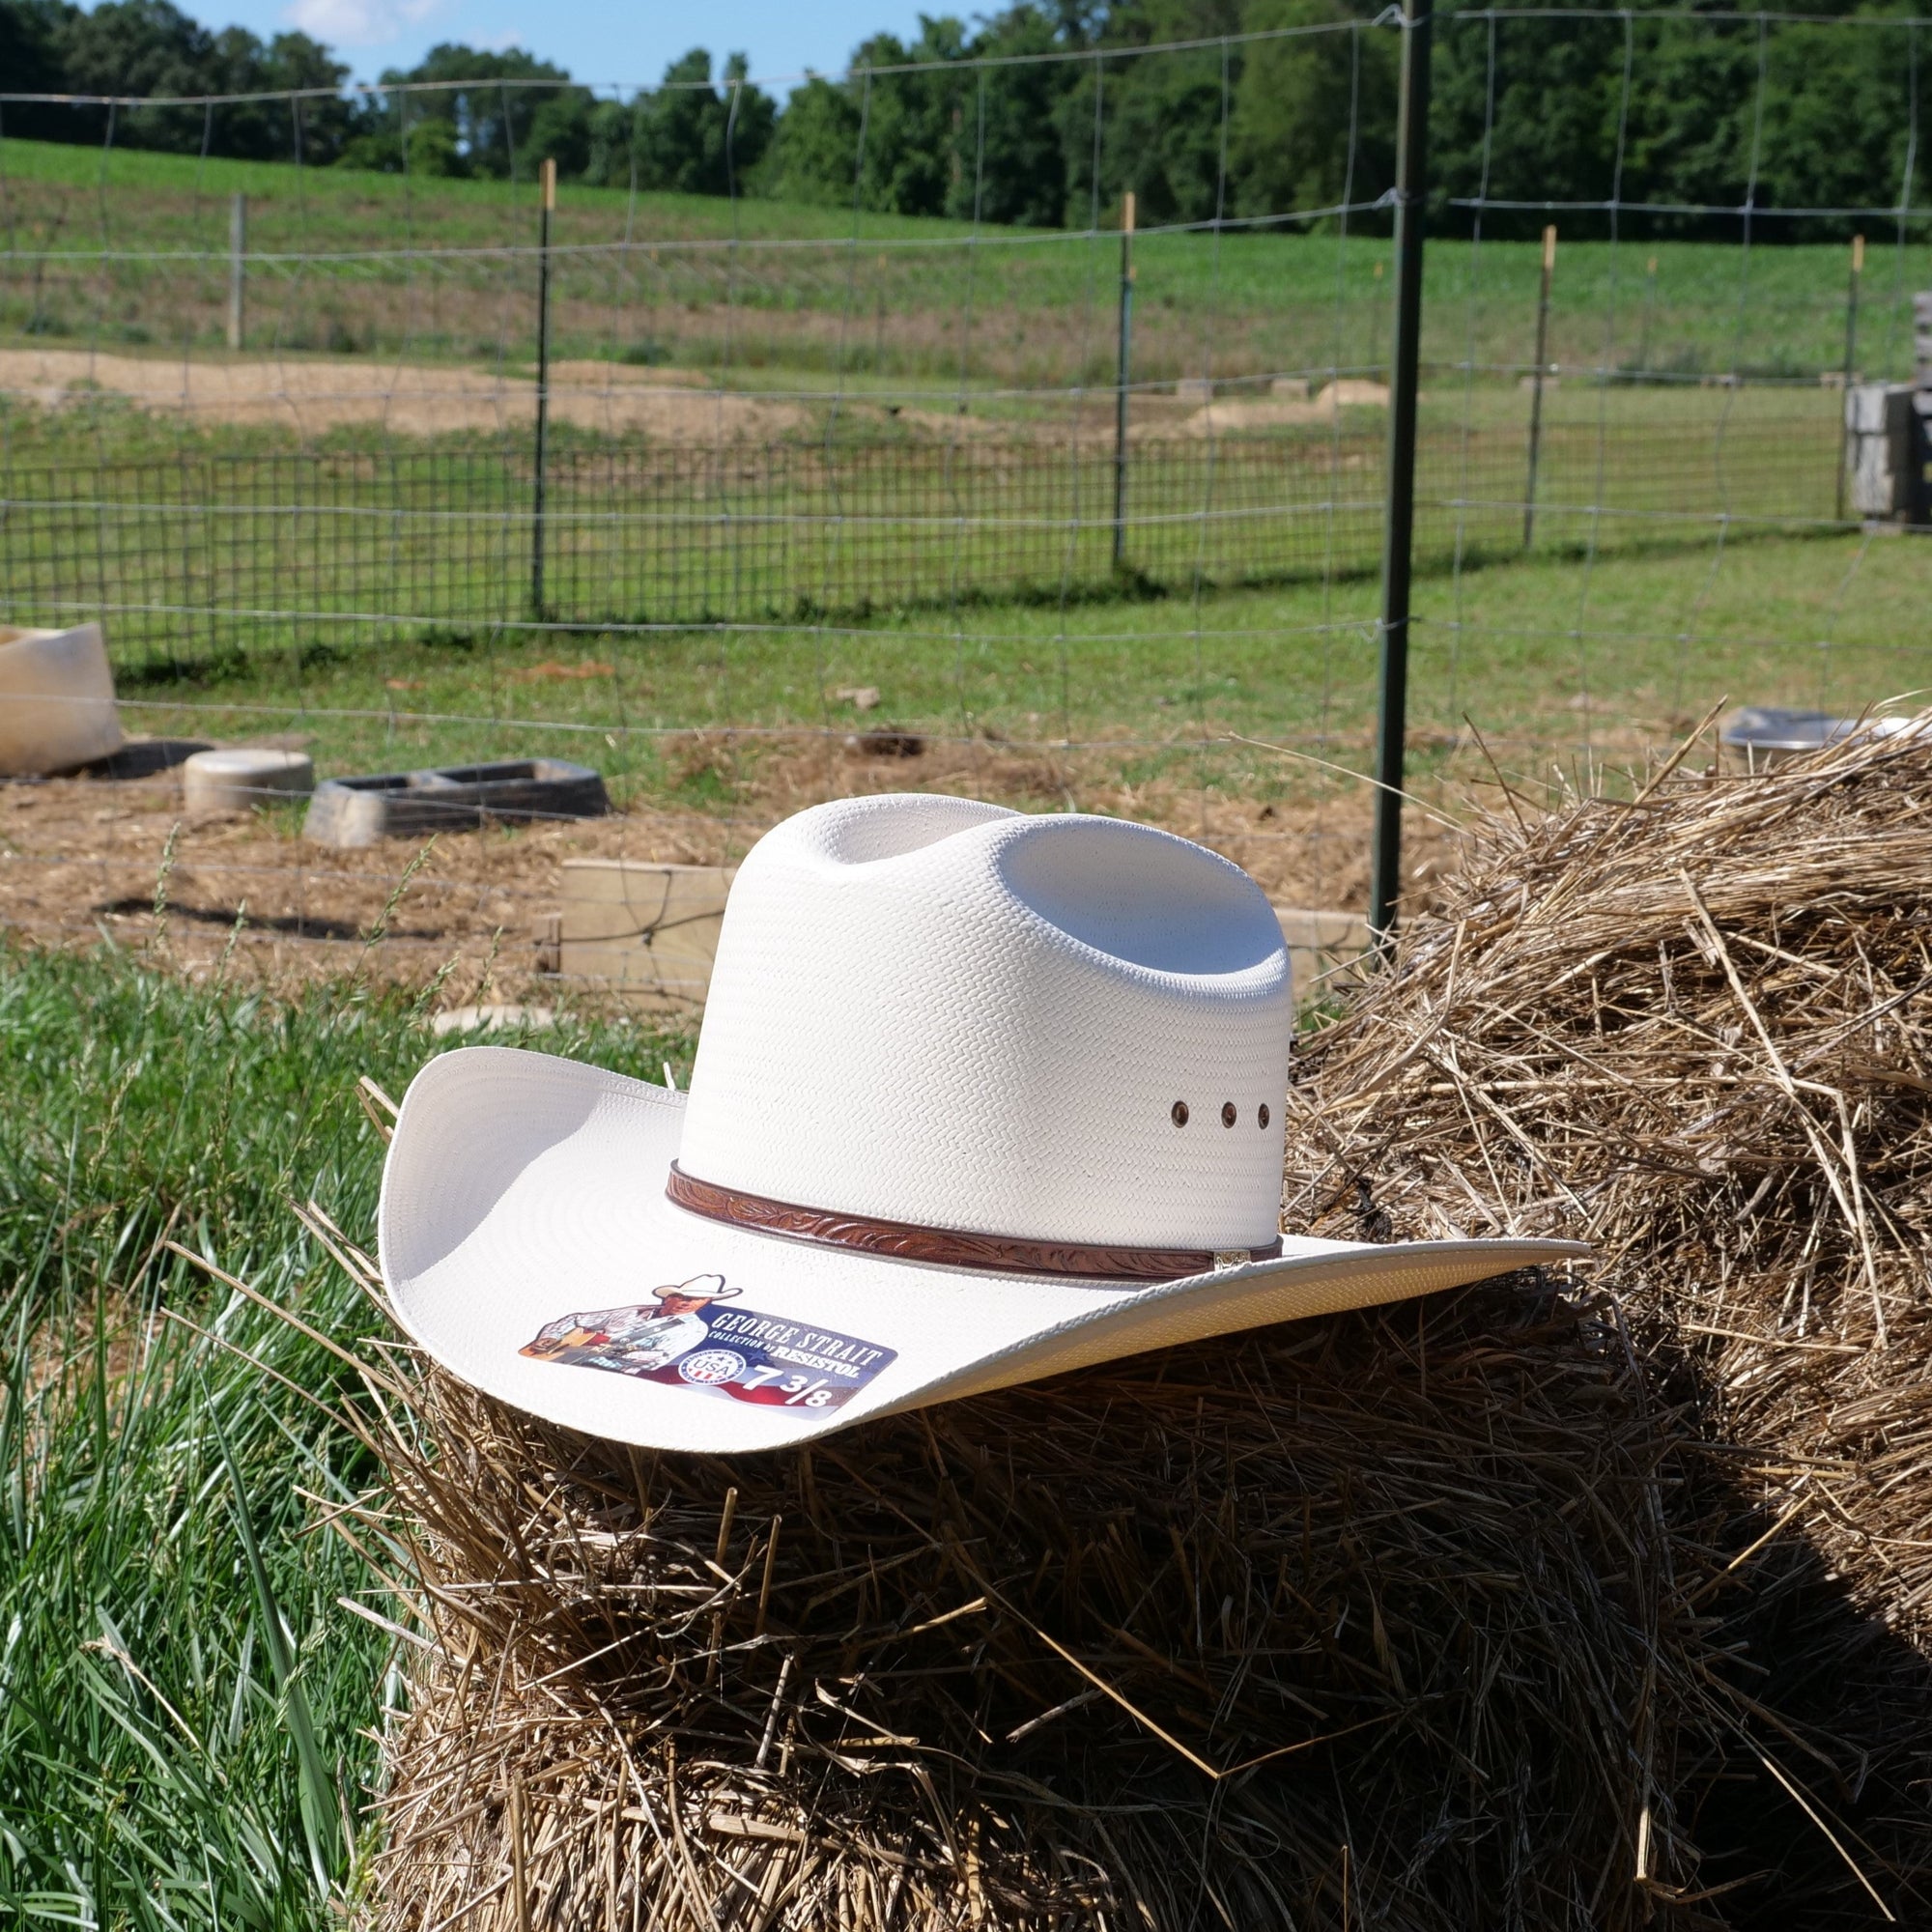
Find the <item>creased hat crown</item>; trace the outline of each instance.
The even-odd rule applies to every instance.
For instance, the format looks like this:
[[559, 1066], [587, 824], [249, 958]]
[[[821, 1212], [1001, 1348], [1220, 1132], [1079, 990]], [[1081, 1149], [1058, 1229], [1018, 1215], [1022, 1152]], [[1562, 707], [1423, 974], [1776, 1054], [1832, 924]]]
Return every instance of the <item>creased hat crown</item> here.
[[785, 820], [742, 863], [725, 911], [677, 1162], [698, 1180], [821, 1210], [1025, 1239], [1225, 1250], [1265, 1244], [1276, 1233], [1293, 1004], [1280, 924], [1259, 888], [1239, 867], [1183, 839], [1129, 822], [1081, 815], [1027, 816], [965, 799], [911, 794], [835, 802]]

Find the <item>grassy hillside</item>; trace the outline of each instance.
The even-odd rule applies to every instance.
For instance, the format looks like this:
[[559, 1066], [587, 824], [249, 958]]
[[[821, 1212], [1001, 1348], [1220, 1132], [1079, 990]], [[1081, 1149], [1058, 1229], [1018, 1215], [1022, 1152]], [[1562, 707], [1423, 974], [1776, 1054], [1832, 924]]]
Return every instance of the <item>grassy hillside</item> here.
[[[10, 141], [0, 143], [6, 245], [0, 333], [156, 350], [213, 349], [221, 343], [230, 194], [250, 197], [250, 348], [286, 354], [327, 350], [522, 362], [534, 352], [535, 188], [529, 183], [433, 180]], [[1118, 238], [866, 214], [836, 208], [566, 186], [554, 225], [557, 353], [702, 368], [734, 383], [768, 385], [778, 370], [811, 370], [950, 384], [1052, 385], [1112, 377]], [[1589, 242], [1562, 245], [1555, 286], [1550, 358], [1566, 366], [1641, 367], [1680, 377], [1732, 371], [1812, 381], [1843, 361], [1846, 252], [1842, 247]], [[1371, 368], [1387, 357], [1387, 238], [1266, 230], [1143, 235], [1137, 244], [1137, 372], [1148, 380]], [[1427, 359], [1514, 370], [1532, 358], [1539, 251], [1535, 243], [1442, 240], [1430, 247]], [[1874, 247], [1866, 276], [1861, 365], [1877, 373], [1910, 365], [1910, 293], [1932, 279], [1932, 246]]]

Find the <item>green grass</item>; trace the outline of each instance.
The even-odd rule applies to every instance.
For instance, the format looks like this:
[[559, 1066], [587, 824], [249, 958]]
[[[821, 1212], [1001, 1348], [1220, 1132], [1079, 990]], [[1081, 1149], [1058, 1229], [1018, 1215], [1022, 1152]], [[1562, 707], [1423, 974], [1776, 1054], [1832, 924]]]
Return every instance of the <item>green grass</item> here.
[[[219, 664], [238, 650], [304, 661], [433, 626], [478, 635], [527, 616], [533, 266], [526, 187], [0, 143], [10, 249], [0, 280], [0, 338], [173, 357], [219, 340], [228, 189], [251, 194], [250, 349], [296, 358], [332, 344], [417, 362], [463, 360], [494, 370], [518, 412], [503, 430], [412, 440], [375, 422], [183, 426], [112, 400], [0, 409], [5, 608], [18, 613], [104, 613], [123, 666]], [[1114, 596], [1107, 397], [1090, 398], [1075, 440], [1066, 385], [1113, 379], [1113, 240], [966, 226], [786, 205], [571, 188], [558, 217], [554, 303], [557, 356], [694, 366], [726, 387], [802, 398], [724, 447], [558, 426], [550, 481], [545, 615], [567, 624], [778, 621]], [[1576, 242], [1558, 252], [1539, 495], [1542, 543], [1630, 553], [1709, 541], [1719, 519], [1813, 525], [1834, 516], [1840, 399], [1817, 380], [1843, 359], [1845, 253], [1840, 248]], [[1227, 438], [1136, 442], [1129, 460], [1127, 559], [1134, 584], [1166, 592], [1328, 580], [1377, 567], [1384, 425], [1372, 408]], [[1329, 233], [1148, 234], [1138, 242], [1134, 377], [1149, 392], [1208, 368], [1227, 384], [1277, 371], [1381, 370], [1388, 355], [1386, 241]], [[1429, 249], [1421, 461], [1424, 564], [1519, 549], [1539, 257], [1534, 244], [1441, 240]], [[1857, 359], [1867, 372], [1911, 364], [1910, 291], [1932, 274], [1932, 249], [1873, 250]], [[1141, 429], [1177, 424], [1186, 406], [1147, 392], [1133, 406]], [[1703, 386], [1701, 378], [1739, 370], [1746, 386]]]
[[[1068, 605], [996, 605], [896, 614], [867, 623], [571, 634], [505, 631], [397, 640], [300, 667], [287, 657], [237, 658], [197, 686], [143, 686], [130, 714], [146, 730], [212, 735], [295, 730], [312, 734], [319, 771], [377, 770], [540, 752], [600, 766], [620, 796], [726, 810], [740, 804], [774, 735], [857, 728], [861, 716], [835, 695], [842, 687], [876, 686], [882, 702], [863, 720], [990, 747], [1087, 746], [1086, 771], [1205, 781], [1264, 799], [1306, 788], [1313, 771], [1227, 741], [1236, 735], [1277, 741], [1363, 769], [1375, 715], [1377, 584], [1366, 575], [1327, 584]], [[1720, 699], [1851, 709], [1932, 685], [1932, 647], [1921, 617], [1932, 578], [1932, 549], [1912, 536], [1735, 537], [1725, 546], [1605, 555], [1594, 562], [1573, 548], [1418, 580], [1409, 710], [1418, 777], [1474, 769], [1464, 717], [1520, 771], [1580, 760], [1639, 761]], [[543, 674], [542, 666], [608, 667], [582, 679]]]
[[[338, 1605], [346, 1595], [384, 1614], [394, 1606], [355, 1551], [318, 1524], [319, 1509], [365, 1487], [373, 1474], [356, 1443], [315, 1406], [350, 1393], [342, 1366], [290, 1327], [157, 1246], [167, 1233], [336, 1336], [366, 1330], [372, 1314], [296, 1222], [289, 1204], [313, 1195], [355, 1236], [369, 1236], [382, 1151], [352, 1094], [363, 1071], [395, 1093], [440, 1046], [396, 1001], [365, 998], [351, 981], [319, 988], [295, 1007], [179, 981], [155, 958], [50, 954], [0, 949], [0, 1305], [9, 1343], [0, 1401], [0, 1916], [9, 1925], [316, 1930], [333, 1924], [366, 1830], [374, 1731], [396, 1695], [386, 1634]], [[634, 1028], [569, 1024], [542, 1044], [655, 1078], [660, 1060], [688, 1061], [688, 1042]]]

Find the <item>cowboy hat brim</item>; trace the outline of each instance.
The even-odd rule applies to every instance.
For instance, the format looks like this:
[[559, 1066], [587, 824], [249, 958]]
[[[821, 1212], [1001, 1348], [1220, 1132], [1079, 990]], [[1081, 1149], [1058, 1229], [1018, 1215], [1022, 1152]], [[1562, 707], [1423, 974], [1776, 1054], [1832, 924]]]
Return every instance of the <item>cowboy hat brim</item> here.
[[[1453, 1288], [1524, 1266], [1587, 1255], [1580, 1242], [1509, 1239], [1368, 1244], [1288, 1237], [1282, 1256], [1149, 1287], [940, 1267], [796, 1240], [708, 1220], [672, 1205], [663, 1190], [683, 1131], [683, 1095], [586, 1065], [516, 1049], [478, 1046], [430, 1061], [407, 1091], [384, 1169], [378, 1225], [382, 1271], [400, 1323], [439, 1362], [471, 1385], [540, 1417], [606, 1439], [668, 1450], [717, 1454], [784, 1447], [882, 1415], [1234, 1331]], [[566, 1351], [527, 1351], [545, 1327], [577, 1311], [635, 1308], [639, 1325], [655, 1315], [655, 1291], [714, 1273], [741, 1293], [705, 1312], [706, 1334], [680, 1329], [673, 1358], [651, 1334], [614, 1332]]]

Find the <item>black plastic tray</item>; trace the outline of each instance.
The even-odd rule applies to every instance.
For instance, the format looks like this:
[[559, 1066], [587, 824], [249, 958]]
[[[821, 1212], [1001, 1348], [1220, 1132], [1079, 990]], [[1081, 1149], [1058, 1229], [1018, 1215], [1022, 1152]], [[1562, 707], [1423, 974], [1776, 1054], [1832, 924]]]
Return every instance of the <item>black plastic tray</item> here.
[[439, 832], [477, 828], [490, 821], [520, 823], [604, 815], [610, 807], [602, 775], [590, 768], [560, 759], [539, 758], [322, 781], [313, 793], [304, 825], [306, 838], [339, 848], [363, 847], [391, 837], [417, 838]]

